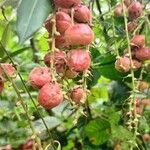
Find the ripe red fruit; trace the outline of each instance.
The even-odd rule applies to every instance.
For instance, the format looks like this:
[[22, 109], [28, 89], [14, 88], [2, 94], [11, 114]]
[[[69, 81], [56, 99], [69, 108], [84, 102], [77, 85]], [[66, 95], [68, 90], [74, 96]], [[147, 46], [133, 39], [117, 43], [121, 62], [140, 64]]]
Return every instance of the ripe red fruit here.
[[51, 74], [49, 68], [45, 67], [36, 67], [30, 72], [29, 77], [29, 82], [33, 88], [37, 88], [39, 89], [46, 84], [46, 83], [51, 82]]
[[129, 58], [124, 56], [125, 57], [120, 57], [116, 60], [115, 65], [116, 70], [120, 72], [128, 72], [130, 69], [130, 59]]
[[58, 7], [66, 8], [70, 8], [75, 6], [79, 4], [80, 4], [81, 0], [54, 0], [55, 5]]
[[75, 11], [74, 14], [74, 18], [75, 18], [77, 22], [81, 23], [85, 23], [90, 21], [90, 15], [91, 15], [90, 11], [88, 7], [84, 5], [79, 5], [75, 7], [74, 10]]
[[[67, 28], [71, 25], [71, 18], [70, 17], [67, 13], [61, 12], [60, 11], [56, 13], [56, 30], [61, 34], [63, 34]], [[52, 18], [50, 17], [46, 20], [45, 25], [45, 27], [50, 34], [52, 31], [52, 20], [51, 22]]]
[[72, 101], [73, 101], [78, 104], [83, 103], [85, 102], [86, 98], [86, 94], [85, 90], [81, 87], [76, 87], [78, 88], [74, 88], [69, 94], [70, 97]]
[[61, 36], [56, 36], [55, 43], [56, 48], [60, 48], [58, 49], [63, 48], [68, 46], [65, 39], [63, 35], [59, 35]]
[[115, 16], [117, 16], [118, 17], [119, 15], [120, 17], [123, 11], [122, 5], [120, 4], [118, 4], [115, 8], [114, 12]]
[[57, 12], [56, 15], [56, 28], [59, 33], [63, 34], [66, 30], [71, 24], [71, 19], [69, 15], [63, 12]]
[[2, 78], [0, 78], [0, 94], [1, 94], [4, 88], [4, 82]]
[[68, 52], [67, 57], [67, 64], [70, 70], [77, 71], [77, 72], [81, 71], [85, 71], [85, 70], [89, 69], [91, 62], [91, 60], [89, 52], [88, 52], [84, 50], [78, 49], [76, 50], [72, 50]]
[[138, 97], [136, 100], [136, 106], [139, 107], [140, 107], [141, 101], [140, 97], [139, 99]]
[[65, 35], [64, 36], [68, 45], [87, 45], [91, 43], [93, 41], [94, 37], [93, 31], [91, 29], [87, 24], [76, 24], [72, 26], [71, 26], [65, 31]]
[[150, 59], [150, 48], [146, 48], [145, 47], [141, 48], [137, 50], [136, 51], [135, 56], [136, 54], [136, 58], [142, 61], [144, 61]]
[[130, 32], [134, 31], [135, 28], [136, 30], [137, 24], [138, 23], [133, 22], [129, 22], [127, 26], [128, 28], [129, 33]]
[[143, 11], [142, 4], [140, 2], [136, 1], [134, 3], [133, 1], [129, 7], [128, 12], [129, 18], [133, 20], [134, 19], [136, 19], [141, 16]]
[[41, 88], [39, 92], [38, 99], [39, 104], [45, 108], [46, 109], [51, 109], [59, 105], [63, 100], [63, 94], [61, 89], [58, 83], [48, 83], [46, 84]]
[[72, 71], [74, 70], [67, 69], [65, 73], [65, 77], [69, 78], [67, 79], [72, 79], [77, 77], [78, 76], [78, 72]]
[[53, 53], [47, 53], [44, 58], [44, 61], [47, 66], [50, 66], [50, 62], [52, 61], [53, 58], [54, 65], [56, 68], [57, 73], [64, 73], [65, 71], [66, 63], [65, 58], [66, 56], [64, 51], [56, 51]]
[[33, 149], [33, 144], [34, 144], [32, 139], [29, 139], [26, 143], [21, 145], [19, 148], [21, 150], [29, 150]]
[[145, 36], [143, 35], [135, 35], [131, 40], [130, 44], [131, 42], [131, 46], [134, 46], [140, 48], [140, 47], [144, 47], [145, 45]]
[[[1, 63], [1, 66], [7, 74], [11, 77], [13, 77], [15, 75], [15, 71], [16, 71], [14, 67], [11, 65], [13, 64]], [[4, 75], [4, 73], [2, 69], [0, 67], [0, 75]]]
[[137, 112], [135, 113], [141, 115], [143, 112], [142, 108], [138, 107], [136, 107], [135, 111]]

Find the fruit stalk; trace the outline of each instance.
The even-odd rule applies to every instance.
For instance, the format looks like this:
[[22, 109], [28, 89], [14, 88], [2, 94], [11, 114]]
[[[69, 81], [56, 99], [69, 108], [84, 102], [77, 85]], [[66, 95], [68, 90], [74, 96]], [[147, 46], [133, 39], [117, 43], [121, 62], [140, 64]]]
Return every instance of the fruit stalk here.
[[[128, 51], [130, 60], [131, 70], [132, 86], [131, 98], [129, 102], [129, 111], [130, 113], [133, 111], [131, 110], [136, 110], [136, 100], [135, 96], [136, 92], [135, 80], [134, 71], [134, 65], [132, 59], [132, 54], [130, 44], [129, 34], [128, 29], [127, 22], [127, 18], [125, 10], [125, 6], [123, 0], [121, 0], [123, 10], [123, 14], [125, 27], [126, 36], [128, 48]], [[136, 111], [135, 111], [134, 116], [131, 114], [130, 115], [129, 122], [130, 127], [132, 122], [133, 124], [134, 122], [135, 127], [134, 125], [134, 132], [133, 141], [131, 141], [131, 145], [130, 150], [133, 150], [134, 145], [138, 145], [136, 143], [136, 137], [138, 133], [137, 131], [138, 129], [138, 117]]]

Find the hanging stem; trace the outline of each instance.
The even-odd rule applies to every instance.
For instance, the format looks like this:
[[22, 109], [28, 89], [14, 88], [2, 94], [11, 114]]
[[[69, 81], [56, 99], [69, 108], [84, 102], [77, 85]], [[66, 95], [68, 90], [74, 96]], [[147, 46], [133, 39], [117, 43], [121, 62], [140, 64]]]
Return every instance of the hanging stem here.
[[[38, 109], [38, 108], [35, 102], [34, 101], [34, 100], [31, 95], [30, 92], [27, 87], [20, 73], [18, 71], [17, 73], [18, 75], [22, 83], [22, 84], [24, 87], [28, 95], [34, 106], [34, 108], [35, 108], [43, 123], [47, 131], [48, 135], [49, 136], [51, 140], [50, 139], [52, 146], [53, 144], [54, 149], [55, 147], [54, 142], [53, 141], [52, 136], [45, 121], [42, 116], [39, 110]], [[2, 49], [6, 54], [10, 60], [15, 69], [17, 70], [16, 66], [13, 60], [10, 56], [9, 54], [3, 45], [1, 41], [0, 42], [1, 47], [2, 45]]]
[[3, 71], [5, 75], [9, 81], [10, 82], [12, 83], [12, 87], [13, 87], [17, 95], [19, 100], [20, 100], [21, 104], [22, 107], [25, 112], [26, 118], [27, 116], [28, 122], [29, 124], [33, 134], [35, 137], [35, 139], [38, 145], [39, 149], [39, 150], [43, 150], [40, 139], [37, 135], [32, 124], [32, 121], [28, 112], [27, 107], [25, 104], [23, 99], [16, 85], [12, 79], [5, 71], [1, 65], [0, 63], [0, 69], [3, 70]]
[[[130, 58], [131, 72], [132, 86], [131, 99], [130, 97], [129, 108], [130, 113], [129, 124], [130, 126], [128, 127], [133, 127], [132, 124], [134, 124], [134, 134], [132, 142], [131, 140], [131, 145], [130, 150], [133, 150], [136, 141], [136, 137], [138, 133], [137, 131], [138, 129], [138, 119], [136, 111], [136, 99], [135, 95], [136, 93], [135, 78], [134, 73], [134, 69], [133, 69], [134, 67], [132, 59], [132, 54], [130, 44], [129, 34], [127, 24], [127, 18], [125, 10], [125, 8], [123, 0], [120, 1], [122, 1], [123, 13], [125, 26], [126, 36], [128, 48], [129, 58]], [[134, 113], [131, 112], [135, 111], [134, 112]]]

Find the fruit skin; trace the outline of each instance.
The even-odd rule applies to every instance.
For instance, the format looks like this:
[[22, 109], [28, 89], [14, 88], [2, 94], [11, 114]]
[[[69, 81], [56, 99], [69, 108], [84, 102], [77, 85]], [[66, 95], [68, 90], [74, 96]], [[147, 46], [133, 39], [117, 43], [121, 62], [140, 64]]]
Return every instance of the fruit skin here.
[[132, 59], [133, 65], [133, 70], [136, 71], [140, 68], [141, 68], [142, 64], [141, 62], [135, 59]]
[[77, 104], [84, 103], [86, 99], [86, 94], [85, 90], [81, 87], [76, 87], [78, 88], [74, 88], [69, 94], [70, 97], [72, 101], [73, 101]]
[[120, 72], [128, 72], [130, 69], [130, 59], [129, 58], [124, 56], [125, 57], [120, 57], [116, 60], [115, 65], [116, 70]]
[[44, 85], [40, 90], [38, 96], [38, 100], [39, 104], [45, 108], [46, 109], [51, 109], [59, 105], [63, 100], [63, 94], [59, 84], [57, 83], [48, 83]]
[[29, 77], [29, 82], [33, 88], [38, 88], [38, 89], [42, 88], [42, 85], [43, 87], [46, 83], [51, 82], [51, 75], [50, 71], [48, 67], [37, 67], [33, 68], [34, 69], [30, 72]]
[[142, 99], [141, 103], [145, 106], [150, 105], [150, 99], [145, 99], [147, 98], [143, 99]]
[[143, 9], [142, 4], [140, 2], [136, 1], [134, 2], [132, 2], [128, 9], [128, 14], [130, 19], [132, 20], [136, 19], [142, 15]]
[[56, 48], [59, 48], [60, 49], [68, 46], [68, 44], [67, 44], [65, 39], [63, 35], [59, 35], [61, 36], [56, 36], [55, 43]]
[[137, 23], [131, 21], [131, 23], [130, 21], [127, 25], [129, 33], [130, 32], [134, 31], [135, 28], [136, 30], [137, 24]]
[[[70, 16], [66, 13], [64, 12], [60, 12], [60, 11], [56, 13], [56, 30], [61, 34], [63, 34], [66, 30], [71, 24], [71, 20]], [[50, 34], [51, 34], [52, 30], [52, 24], [53, 24], [51, 20], [53, 19], [50, 17], [49, 16], [45, 23], [45, 27]]]
[[77, 22], [81, 23], [85, 23], [90, 21], [90, 19], [91, 13], [88, 7], [84, 5], [79, 5], [75, 7], [74, 10], [74, 17]]
[[120, 4], [119, 4], [115, 7], [114, 14], [117, 18], [118, 17], [121, 16], [121, 15], [123, 11], [122, 5]]
[[94, 39], [94, 34], [90, 27], [86, 24], [76, 24], [74, 25], [69, 27], [65, 32], [64, 36], [68, 45], [87, 45], [91, 43]]
[[13, 77], [14, 76], [16, 71], [12, 64], [2, 63], [1, 62], [1, 67], [5, 70], [3, 71], [0, 67], [0, 75], [4, 75], [4, 71], [11, 77]]
[[20, 145], [19, 149], [22, 150], [29, 150], [33, 149], [33, 145], [34, 143], [32, 139], [30, 139], [24, 144]]
[[145, 36], [143, 35], [136, 35], [131, 39], [130, 43], [132, 47], [133, 46], [134, 48], [134, 46], [140, 48], [145, 46]]
[[150, 140], [150, 134], [146, 133], [142, 135], [142, 136], [144, 142], [149, 142]]
[[81, 3], [81, 0], [54, 0], [55, 5], [58, 7], [66, 8], [70, 8], [75, 6]]
[[144, 47], [142, 48], [141, 48], [137, 50], [136, 50], [135, 54], [136, 58], [142, 61], [144, 61], [150, 59], [150, 48], [146, 48]]
[[46, 64], [49, 68], [50, 64], [50, 60], [51, 62], [53, 58], [54, 65], [56, 68], [57, 73], [64, 73], [65, 71], [66, 63], [65, 58], [66, 60], [66, 55], [64, 51], [56, 51], [53, 53], [47, 53], [44, 58], [45, 65]]
[[4, 88], [4, 82], [2, 78], [0, 78], [0, 94], [1, 94]]
[[88, 52], [84, 50], [78, 49], [76, 50], [72, 50], [67, 53], [67, 66], [68, 66], [70, 70], [78, 72], [87, 70], [88, 69], [89, 69], [91, 62], [91, 60], [89, 52]]

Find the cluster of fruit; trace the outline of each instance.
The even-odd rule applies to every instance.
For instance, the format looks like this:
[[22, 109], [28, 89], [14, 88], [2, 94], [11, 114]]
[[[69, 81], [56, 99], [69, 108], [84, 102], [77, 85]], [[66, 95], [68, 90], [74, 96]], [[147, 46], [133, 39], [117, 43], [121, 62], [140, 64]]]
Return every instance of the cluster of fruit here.
[[[88, 71], [91, 63], [91, 59], [90, 54], [87, 47], [94, 40], [94, 35], [92, 30], [89, 25], [91, 17], [91, 13], [88, 7], [82, 4], [80, 0], [54, 0], [55, 5], [55, 9], [54, 13], [49, 16], [45, 23], [45, 28], [47, 29], [49, 36], [49, 47], [50, 51], [45, 55], [44, 60], [46, 67], [37, 67], [33, 69], [29, 75], [29, 81], [32, 87], [40, 89], [39, 91], [38, 100], [39, 104], [46, 109], [50, 109], [55, 107], [60, 104], [63, 100], [63, 92], [58, 81], [55, 77], [61, 77], [61, 79], [67, 78], [69, 79], [73, 79], [80, 75], [84, 75], [84, 73]], [[86, 90], [80, 85], [73, 88], [69, 91], [68, 96], [71, 100], [78, 104], [84, 102], [86, 95]]]
[[5, 74], [6, 74], [10, 77], [14, 77], [15, 75], [15, 68], [11, 65], [13, 64], [1, 63], [0, 72], [0, 94], [2, 92], [4, 88], [4, 84], [7, 80], [7, 78], [5, 78]]
[[[120, 72], [126, 72], [130, 71], [131, 67], [131, 66], [134, 68], [131, 68], [135, 71], [139, 69], [142, 65], [142, 62], [146, 60], [150, 59], [150, 48], [145, 47], [145, 37], [144, 35], [136, 34], [138, 35], [134, 35], [134, 37], [130, 40], [130, 44], [132, 53], [132, 61], [133, 65], [132, 65], [131, 64], [130, 57], [127, 50], [124, 51], [124, 55], [120, 57], [118, 57], [115, 63], [115, 68]], [[143, 7], [141, 3], [137, 1], [129, 0], [124, 0], [125, 12], [127, 12], [129, 22], [128, 23], [128, 30], [131, 34], [137, 27], [138, 21], [143, 12]], [[116, 16], [120, 16], [122, 14], [123, 10], [123, 5], [120, 4], [116, 6], [115, 10], [115, 14]]]

